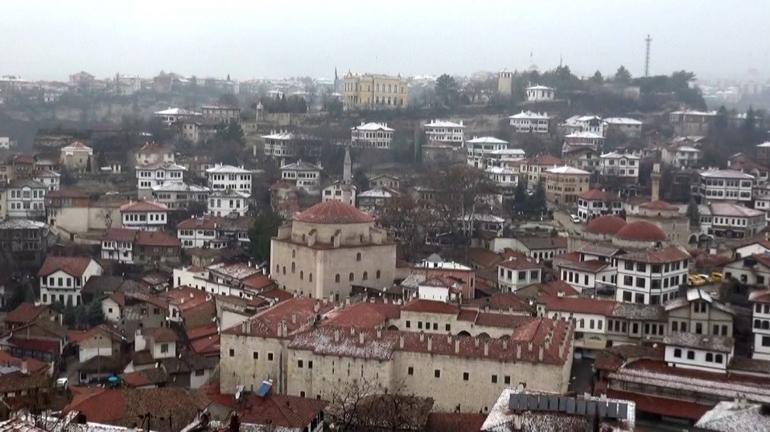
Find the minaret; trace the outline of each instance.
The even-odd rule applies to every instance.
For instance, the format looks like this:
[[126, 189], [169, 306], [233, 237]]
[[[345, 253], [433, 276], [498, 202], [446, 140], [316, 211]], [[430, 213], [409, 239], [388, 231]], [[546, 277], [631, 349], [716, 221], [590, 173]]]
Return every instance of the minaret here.
[[661, 179], [660, 164], [656, 162], [653, 166], [651, 174], [651, 201], [658, 201], [660, 198], [660, 181]]
[[352, 165], [349, 147], [346, 146], [345, 153], [344, 165], [343, 170], [343, 182], [346, 184], [350, 184], [352, 181]]

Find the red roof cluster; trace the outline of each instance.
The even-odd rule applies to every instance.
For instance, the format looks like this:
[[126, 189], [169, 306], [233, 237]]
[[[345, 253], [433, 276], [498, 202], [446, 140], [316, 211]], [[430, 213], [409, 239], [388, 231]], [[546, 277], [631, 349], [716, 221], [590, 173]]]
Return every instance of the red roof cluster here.
[[370, 215], [350, 205], [334, 200], [330, 200], [315, 205], [304, 211], [294, 216], [294, 221], [309, 223], [326, 224], [347, 224], [366, 223], [373, 222], [374, 218]]
[[24, 324], [29, 323], [37, 319], [45, 312], [49, 311], [50, 307], [46, 305], [36, 305], [32, 303], [27, 303], [25, 302], [16, 307], [14, 310], [9, 312], [6, 316], [5, 321], [9, 323], [19, 323]]
[[647, 250], [642, 252], [625, 254], [618, 257], [619, 259], [656, 264], [661, 262], [662, 264], [689, 259], [690, 255], [677, 247], [670, 246], [662, 249], [655, 249]]
[[677, 206], [675, 206], [665, 201], [660, 200], [656, 200], [641, 204], [640, 207], [641, 208], [652, 210], [664, 210], [669, 211], [678, 210]]
[[103, 240], [133, 242], [140, 246], [176, 247], [180, 247], [181, 244], [177, 237], [168, 234], [160, 231], [148, 231], [125, 228], [110, 228], [104, 233]]
[[168, 211], [168, 207], [160, 202], [140, 201], [134, 202], [129, 202], [120, 206], [120, 212], [153, 212]]
[[75, 257], [53, 256], [47, 256], [42, 266], [38, 272], [38, 277], [44, 277], [60, 270], [74, 277], [81, 277], [92, 260], [90, 257]]
[[405, 312], [427, 313], [448, 314], [456, 315], [460, 309], [455, 305], [443, 302], [427, 300], [417, 299], [410, 302], [404, 305], [401, 310]]
[[597, 189], [592, 189], [585, 192], [578, 197], [585, 200], [598, 201], [617, 201], [620, 199], [617, 195], [610, 192]]
[[600, 216], [593, 219], [586, 225], [585, 231], [595, 234], [604, 235], [613, 235], [615, 234], [626, 225], [626, 221], [621, 217], [613, 215], [606, 215], [604, 216]]
[[654, 224], [644, 221], [636, 221], [627, 224], [616, 232], [615, 236], [620, 239], [630, 241], [650, 242], [665, 241], [667, 237], [661, 228]]

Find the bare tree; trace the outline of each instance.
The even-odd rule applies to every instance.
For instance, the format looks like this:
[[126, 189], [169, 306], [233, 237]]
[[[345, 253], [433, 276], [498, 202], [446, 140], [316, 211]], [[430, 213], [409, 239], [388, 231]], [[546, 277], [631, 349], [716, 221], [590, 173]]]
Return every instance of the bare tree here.
[[332, 395], [331, 401], [327, 410], [332, 418], [334, 429], [342, 431], [384, 431], [393, 432], [405, 430], [423, 430], [434, 402], [431, 398], [424, 398], [405, 394], [403, 383], [397, 385], [394, 391], [382, 393], [376, 385], [365, 380], [351, 382], [338, 388]]

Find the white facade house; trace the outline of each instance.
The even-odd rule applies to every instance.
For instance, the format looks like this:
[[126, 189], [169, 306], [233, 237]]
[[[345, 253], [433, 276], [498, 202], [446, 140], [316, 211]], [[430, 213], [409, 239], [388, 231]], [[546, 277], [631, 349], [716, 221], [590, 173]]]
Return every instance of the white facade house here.
[[175, 160], [175, 155], [172, 148], [154, 143], [147, 142], [136, 152], [135, 157], [136, 165], [159, 165], [163, 163], [173, 163]]
[[61, 179], [61, 174], [54, 171], [47, 170], [40, 172], [33, 177], [33, 180], [41, 183], [46, 186], [48, 191], [57, 191], [60, 189]]
[[623, 117], [612, 117], [604, 119], [605, 127], [608, 132], [613, 131], [622, 134], [629, 138], [637, 138], [641, 137], [642, 127], [642, 122], [635, 119]]
[[201, 217], [194, 217], [181, 222], [177, 226], [177, 238], [180, 240], [182, 248], [202, 248], [219, 249], [227, 246], [227, 241], [221, 238], [218, 231], [221, 227], [221, 223], [220, 219], [209, 216], [203, 216]]
[[471, 166], [482, 169], [487, 167], [490, 158], [493, 152], [500, 152], [508, 149], [508, 142], [491, 136], [487, 136], [483, 137], [476, 137], [466, 142], [467, 152], [467, 163]]
[[322, 193], [322, 202], [333, 200], [342, 202], [352, 206], [356, 206], [356, 186], [342, 181], [337, 181], [323, 188]]
[[766, 289], [752, 291], [749, 296], [749, 300], [752, 305], [752, 330], [753, 336], [752, 359], [770, 360], [770, 290]]
[[165, 226], [167, 222], [168, 207], [158, 202], [144, 201], [128, 202], [120, 207], [122, 226], [126, 228], [131, 228], [150, 231], [155, 231], [162, 230]]
[[734, 170], [707, 170], [699, 173], [699, 182], [697, 188], [697, 193], [702, 203], [716, 201], [748, 202], [752, 200], [752, 190], [755, 176]]
[[676, 298], [679, 288], [687, 283], [688, 266], [689, 254], [676, 247], [671, 246], [661, 249], [650, 249], [640, 252], [624, 254], [617, 257], [617, 279], [616, 300], [620, 302], [635, 303], [650, 305], [663, 304], [671, 299]]
[[200, 113], [182, 108], [168, 108], [164, 110], [154, 112], [153, 117], [160, 120], [164, 125], [169, 126], [179, 121], [183, 121], [195, 119], [202, 119], [202, 114]]
[[549, 134], [551, 118], [546, 112], [542, 113], [529, 111], [521, 111], [520, 113], [509, 116], [509, 123], [516, 133]]
[[230, 189], [245, 193], [250, 196], [252, 191], [252, 180], [253, 172], [242, 167], [237, 167], [229, 165], [218, 164], [206, 170], [209, 188], [213, 191]]
[[600, 171], [601, 175], [606, 176], [619, 177], [625, 180], [638, 180], [639, 174], [639, 165], [640, 157], [632, 154], [623, 154], [616, 152], [610, 152], [600, 155]]
[[296, 147], [294, 139], [295, 137], [293, 133], [286, 131], [271, 131], [271, 134], [263, 135], [261, 137], [264, 143], [264, 155], [271, 157], [296, 157]]
[[713, 236], [719, 238], [750, 238], [761, 232], [766, 228], [767, 224], [766, 214], [761, 210], [749, 208], [742, 205], [725, 202], [715, 202], [707, 205], [704, 204], [698, 205], [700, 221], [700, 229], [701, 233]]
[[565, 134], [567, 134], [578, 132], [589, 132], [603, 136], [605, 135], [605, 123], [600, 116], [592, 115], [576, 115], [566, 119], [559, 127], [565, 131]]
[[11, 148], [11, 142], [10, 137], [6, 136], [0, 136], [0, 149], [2, 149], [7, 150]]
[[555, 92], [554, 88], [542, 85], [534, 85], [526, 88], [526, 96], [528, 102], [532, 102], [553, 101], [555, 98]]
[[88, 257], [74, 257], [48, 256], [38, 273], [40, 289], [40, 303], [47, 305], [57, 303], [74, 306], [81, 304], [81, 291], [90, 278], [102, 274], [102, 267], [95, 261]]
[[766, 216], [767, 221], [770, 222], [770, 184], [761, 184], [757, 185], [753, 188], [754, 208], [764, 212]]
[[137, 181], [137, 190], [139, 199], [146, 199], [151, 197], [154, 189], [171, 182], [179, 183], [183, 182], [186, 168], [173, 162], [160, 162], [162, 163], [136, 166], [135, 170]]
[[432, 120], [432, 121], [424, 125], [424, 129], [428, 144], [449, 145], [453, 147], [459, 148], [464, 146], [464, 126], [462, 121], [456, 123], [451, 121], [437, 120]]
[[671, 165], [677, 168], [695, 168], [700, 166], [702, 157], [702, 153], [701, 150], [692, 146], [684, 145], [678, 146], [664, 147], [661, 152], [661, 158], [664, 163]]
[[583, 222], [587, 222], [595, 217], [612, 214], [620, 214], [623, 210], [623, 202], [617, 194], [596, 189], [592, 189], [578, 196], [577, 202], [578, 216]]
[[167, 206], [170, 209], [183, 209], [188, 207], [190, 203], [196, 202], [199, 203], [205, 203], [207, 200], [211, 191], [209, 187], [191, 184], [187, 184], [183, 182], [167, 182], [161, 185], [152, 187], [152, 199]]
[[93, 149], [78, 141], [76, 141], [71, 144], [60, 149], [60, 162], [62, 166], [71, 171], [76, 172], [84, 172], [90, 170], [93, 157]]
[[304, 190], [309, 193], [318, 194], [320, 187], [321, 173], [322, 169], [320, 166], [300, 160], [293, 163], [284, 165], [280, 168], [281, 172], [281, 179], [295, 184], [297, 188]]
[[36, 219], [40, 219], [45, 217], [46, 213], [45, 199], [48, 188], [44, 184], [37, 181], [29, 180], [18, 180], [10, 183], [7, 189], [1, 193], [5, 196], [5, 208], [0, 208], [0, 215], [4, 211], [7, 218]]
[[734, 344], [732, 337], [720, 336], [708, 336], [700, 334], [679, 332], [665, 337], [663, 342], [666, 345], [664, 359], [669, 366], [680, 368], [693, 369], [714, 372], [725, 372], [733, 356]]
[[249, 194], [232, 189], [212, 191], [209, 196], [207, 206], [207, 214], [220, 217], [231, 216], [235, 215], [240, 216], [245, 216], [249, 209]]
[[526, 286], [533, 284], [542, 282], [542, 278], [543, 266], [540, 264], [523, 256], [514, 256], [505, 260], [497, 266], [498, 278], [497, 278], [499, 289], [503, 292], [514, 292]]
[[388, 127], [387, 123], [378, 123], [372, 122], [366, 123], [362, 123], [358, 126], [351, 128], [351, 144], [353, 147], [370, 149], [379, 149], [383, 150], [390, 149], [394, 132], [393, 128]]
[[577, 147], [590, 147], [596, 150], [601, 149], [605, 140], [604, 136], [599, 133], [588, 131], [578, 131], [565, 135], [564, 140], [564, 152], [566, 152]]

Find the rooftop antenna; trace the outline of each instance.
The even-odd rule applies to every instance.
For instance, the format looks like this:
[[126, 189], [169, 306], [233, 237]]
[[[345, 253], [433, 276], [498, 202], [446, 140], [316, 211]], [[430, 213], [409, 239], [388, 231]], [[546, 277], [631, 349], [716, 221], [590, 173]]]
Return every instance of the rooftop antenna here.
[[647, 77], [649, 76], [650, 48], [652, 40], [652, 39], [649, 34], [648, 34], [646, 38], [645, 39], [646, 48], [645, 57], [645, 63], [644, 76]]

